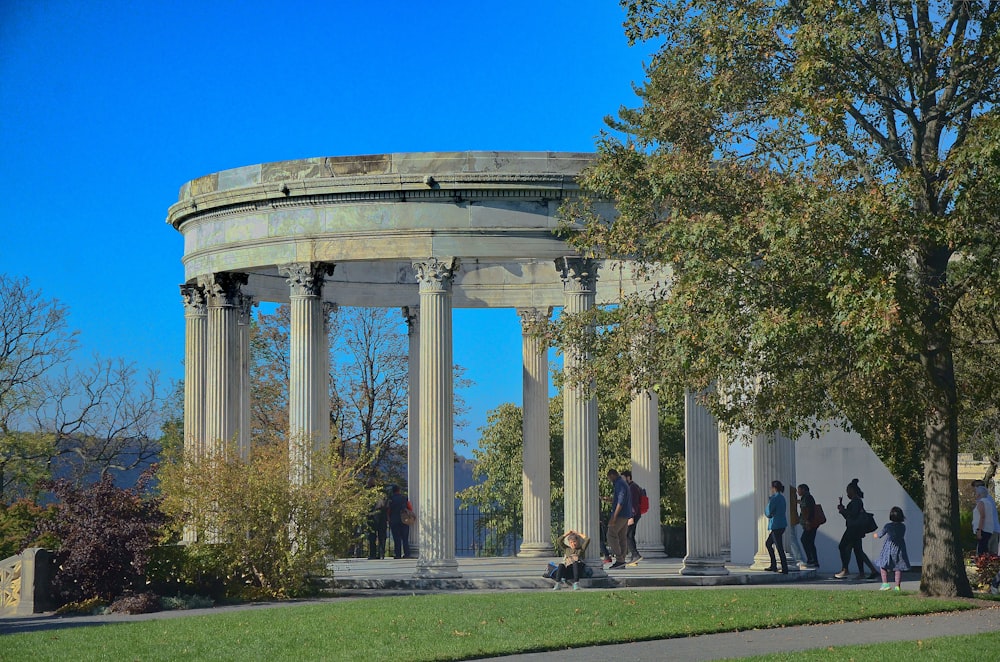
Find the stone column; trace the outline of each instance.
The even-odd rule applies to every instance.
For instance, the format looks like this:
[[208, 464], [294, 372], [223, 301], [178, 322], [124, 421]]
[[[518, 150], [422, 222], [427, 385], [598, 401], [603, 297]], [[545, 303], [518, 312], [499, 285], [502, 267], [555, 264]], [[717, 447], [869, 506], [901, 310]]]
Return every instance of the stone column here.
[[238, 326], [240, 365], [239, 369], [240, 389], [240, 405], [239, 409], [240, 419], [237, 447], [240, 458], [245, 461], [249, 459], [251, 443], [250, 414], [251, 402], [250, 367], [251, 363], [250, 332], [252, 316], [252, 309], [256, 304], [251, 296], [241, 295], [239, 305], [239, 317]]
[[730, 468], [729, 450], [730, 446], [730, 436], [725, 430], [719, 430], [719, 492], [720, 514], [722, 526], [720, 530], [721, 536], [721, 550], [725, 561], [731, 561], [731, 525], [729, 472]]
[[553, 555], [551, 515], [548, 383], [547, 343], [537, 335], [549, 319], [551, 308], [526, 308], [517, 310], [522, 325], [522, 364], [523, 413], [522, 432], [522, 488], [523, 510], [522, 541], [518, 557], [544, 557]]
[[[201, 286], [194, 284], [185, 284], [180, 286], [185, 313], [184, 428], [184, 457], [189, 461], [201, 459], [205, 453], [205, 410], [207, 317], [205, 292]], [[197, 530], [186, 524], [182, 533], [182, 542], [193, 543], [197, 540]]]
[[685, 391], [685, 467], [686, 489], [686, 532], [687, 552], [680, 573], [686, 575], [728, 575], [721, 552], [721, 535], [722, 523], [719, 502], [718, 425], [714, 417], [697, 399], [696, 394]]
[[413, 263], [419, 285], [420, 307], [420, 481], [421, 551], [415, 574], [417, 578], [460, 578], [455, 552], [454, 491], [452, 303], [451, 289], [458, 262], [456, 258], [442, 259], [431, 258]]
[[418, 515], [416, 522], [409, 529], [411, 554], [419, 556], [420, 542], [420, 482], [419, 477], [420, 461], [420, 329], [419, 306], [406, 306], [401, 309], [408, 328], [408, 384], [407, 435], [408, 439], [407, 458], [407, 491], [409, 499]]
[[636, 530], [636, 543], [640, 555], [645, 558], [666, 558], [662, 536], [659, 487], [660, 483], [658, 411], [658, 394], [651, 390], [641, 390], [633, 396], [630, 406], [631, 440], [631, 459], [633, 479], [641, 487], [645, 489], [649, 502], [649, 511], [640, 518]]
[[[790, 475], [786, 466], [790, 453], [787, 447], [792, 442], [778, 432], [773, 435], [755, 433], [753, 440], [754, 499], [757, 516], [757, 549], [751, 569], [762, 569], [770, 565], [770, 558], [766, 549], [765, 543], [768, 536], [767, 521], [764, 511], [771, 492], [771, 481], [780, 480], [784, 483], [788, 480], [794, 481], [794, 461]], [[786, 553], [789, 559], [789, 571], [798, 570], [789, 553], [788, 530], [783, 540]], [[786, 483], [786, 508], [789, 501], [788, 487]], [[790, 515], [786, 510], [786, 517]]]
[[201, 286], [194, 284], [185, 284], [180, 286], [185, 313], [184, 434], [184, 453], [187, 458], [196, 459], [203, 457], [205, 450], [205, 397], [207, 316], [205, 292]]
[[285, 276], [290, 289], [290, 361], [289, 394], [289, 481], [295, 485], [303, 485], [311, 478], [313, 471], [313, 457], [317, 450], [329, 444], [329, 416], [323, 417], [323, 403], [329, 401], [326, 386], [328, 379], [328, 349], [324, 319], [327, 315], [322, 300], [322, 289], [325, 276], [332, 274], [334, 266], [323, 263], [297, 263], [279, 266], [279, 273]]
[[238, 334], [240, 289], [249, 280], [246, 274], [234, 272], [224, 272], [205, 277], [201, 283], [207, 296], [207, 332], [208, 336], [206, 374], [205, 419], [205, 456], [216, 456], [228, 450], [229, 445], [237, 441], [240, 421], [240, 360]]
[[[586, 395], [585, 389], [567, 380], [563, 390], [564, 406], [564, 447], [565, 529], [575, 529], [590, 537], [593, 542], [588, 548], [584, 559], [596, 578], [606, 576], [599, 554], [599, 483], [597, 453], [597, 399]], [[567, 314], [580, 313], [594, 307], [596, 294], [597, 265], [594, 260], [577, 257], [567, 257], [556, 259], [555, 265], [561, 276], [564, 288], [564, 309]], [[573, 368], [587, 360], [587, 354], [567, 348], [564, 357], [564, 373], [570, 374]]]

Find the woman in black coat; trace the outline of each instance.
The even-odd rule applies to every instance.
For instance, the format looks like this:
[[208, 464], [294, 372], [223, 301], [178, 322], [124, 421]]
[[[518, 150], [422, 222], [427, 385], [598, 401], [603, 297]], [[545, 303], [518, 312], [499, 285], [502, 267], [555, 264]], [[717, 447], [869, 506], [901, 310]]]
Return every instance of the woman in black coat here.
[[863, 550], [862, 544], [865, 534], [863, 525], [866, 515], [862, 499], [863, 495], [858, 483], [857, 477], [845, 488], [850, 503], [845, 507], [842, 502], [842, 497], [837, 509], [845, 519], [846, 528], [839, 544], [839, 548], [842, 564], [842, 570], [834, 576], [838, 578], [848, 577], [851, 552], [855, 555], [859, 571], [858, 579], [866, 579], [864, 570], [866, 565], [872, 570], [867, 579], [874, 579], [879, 575], [874, 566]]

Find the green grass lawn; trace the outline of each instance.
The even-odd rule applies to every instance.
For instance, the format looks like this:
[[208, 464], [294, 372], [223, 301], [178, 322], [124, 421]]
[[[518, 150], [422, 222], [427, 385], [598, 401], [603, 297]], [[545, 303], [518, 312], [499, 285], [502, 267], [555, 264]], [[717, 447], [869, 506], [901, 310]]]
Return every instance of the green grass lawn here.
[[836, 591], [762, 588], [758, 589], [522, 592], [474, 593], [372, 598], [156, 620], [5, 635], [0, 642], [0, 660], [163, 660], [186, 659], [237, 660], [305, 660], [370, 659], [429, 660], [454, 659], [772, 627], [968, 609], [969, 603], [866, 591]]
[[1000, 649], [1000, 632], [986, 634], [943, 637], [924, 640], [838, 647], [746, 658], [744, 662], [808, 662], [818, 660], [824, 661], [879, 662], [889, 659], [899, 659], [918, 660], [922, 662], [952, 662], [956, 660], [993, 660]]

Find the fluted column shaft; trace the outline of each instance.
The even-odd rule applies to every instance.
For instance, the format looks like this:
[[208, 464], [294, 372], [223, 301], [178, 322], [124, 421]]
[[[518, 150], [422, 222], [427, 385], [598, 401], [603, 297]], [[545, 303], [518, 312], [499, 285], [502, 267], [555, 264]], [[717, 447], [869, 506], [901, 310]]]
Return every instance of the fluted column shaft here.
[[687, 553], [680, 573], [687, 575], [725, 575], [730, 573], [725, 567], [721, 551], [721, 532], [722, 524], [719, 503], [718, 425], [713, 415], [707, 410], [694, 393], [685, 392], [685, 465], [686, 487], [686, 533]]
[[522, 333], [522, 387], [523, 391], [522, 452], [522, 498], [523, 508], [522, 541], [518, 555], [522, 557], [540, 557], [553, 555], [553, 546], [551, 538], [550, 441], [548, 406], [548, 381], [547, 344], [538, 334], [551, 313], [551, 309], [528, 308], [517, 311], [521, 319]]
[[322, 288], [325, 275], [332, 272], [330, 265], [319, 263], [281, 265], [278, 272], [286, 276], [290, 291], [289, 446], [289, 481], [296, 486], [309, 482], [313, 472], [313, 458], [318, 449], [323, 448], [329, 443], [329, 420], [323, 420], [322, 402], [328, 401], [326, 365], [327, 343], [325, 318], [326, 314], [322, 299]]
[[409, 499], [417, 511], [418, 519], [409, 529], [409, 534], [411, 553], [419, 556], [421, 519], [419, 510], [420, 506], [420, 432], [419, 428], [420, 414], [420, 331], [419, 306], [406, 306], [402, 310], [408, 329], [408, 389], [407, 430], [408, 443], [407, 452], [407, 488]]
[[238, 336], [240, 365], [239, 369], [240, 391], [238, 446], [239, 457], [245, 461], [249, 459], [251, 442], [250, 433], [250, 417], [251, 399], [250, 370], [251, 360], [250, 333], [252, 314], [252, 309], [255, 304], [253, 298], [245, 295], [240, 297], [239, 308]]
[[180, 286], [185, 312], [185, 333], [184, 452], [186, 457], [193, 459], [201, 458], [205, 451], [205, 396], [207, 316], [205, 292], [199, 285], [186, 284]]
[[247, 282], [247, 274], [227, 272], [206, 277], [201, 283], [207, 294], [207, 327], [205, 421], [205, 456], [216, 456], [229, 450], [227, 446], [237, 440], [240, 421], [240, 359], [238, 337], [240, 287]]
[[[786, 509], [789, 502], [788, 481], [794, 482], [794, 461], [790, 475], [787, 466], [788, 457], [790, 453], [788, 447], [793, 442], [777, 432], [773, 437], [766, 434], [755, 434], [753, 438], [754, 500], [757, 517], [757, 552], [754, 557], [752, 569], [761, 569], [770, 565], [770, 558], [765, 547], [765, 543], [769, 533], [767, 527], [768, 519], [764, 514], [765, 507], [772, 492], [771, 484], [772, 480], [780, 480], [787, 485], [784, 494], [786, 501]], [[784, 540], [784, 549], [788, 555], [790, 548], [788, 542], [789, 532], [786, 528]], [[798, 570], [794, 563], [789, 562], [789, 571]], [[786, 510], [786, 518], [790, 515]]]
[[454, 501], [453, 390], [452, 309], [451, 285], [458, 265], [455, 259], [442, 260], [432, 259], [413, 263], [419, 285], [420, 307], [420, 484], [421, 552], [415, 573], [417, 577], [460, 577], [455, 556]]
[[[180, 286], [185, 312], [185, 348], [183, 444], [185, 460], [196, 461], [202, 458], [205, 452], [205, 409], [207, 316], [205, 292], [202, 287], [194, 284], [185, 284]], [[186, 524], [181, 535], [184, 543], [194, 543], [197, 539], [197, 530]]]
[[721, 552], [727, 561], [731, 560], [731, 534], [730, 487], [729, 483], [730, 461], [729, 457], [730, 439], [728, 432], [719, 430], [719, 495], [721, 526]]
[[642, 515], [636, 527], [636, 545], [640, 555], [646, 558], [662, 558], [666, 556], [663, 543], [661, 523], [659, 486], [660, 482], [658, 408], [658, 394], [651, 390], [641, 390], [634, 395], [630, 404], [631, 444], [631, 462], [634, 481], [645, 490], [649, 501], [649, 511]]
[[[599, 534], [599, 497], [597, 449], [597, 399], [586, 394], [586, 389], [567, 380], [563, 390], [564, 408], [564, 488], [565, 528], [579, 531], [597, 541]], [[563, 280], [564, 308], [567, 314], [581, 313], [595, 306], [597, 266], [594, 260], [574, 257], [556, 259], [555, 264]], [[594, 576], [605, 576], [599, 553], [600, 546], [592, 543], [586, 551], [585, 562], [592, 569]], [[567, 347], [564, 357], [564, 372], [568, 374], [588, 359], [584, 352]]]

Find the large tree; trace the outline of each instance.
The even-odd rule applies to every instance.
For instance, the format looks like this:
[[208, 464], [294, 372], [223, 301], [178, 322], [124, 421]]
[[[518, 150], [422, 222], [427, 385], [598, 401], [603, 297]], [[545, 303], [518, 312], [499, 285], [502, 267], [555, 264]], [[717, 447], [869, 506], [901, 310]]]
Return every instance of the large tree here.
[[141, 377], [134, 364], [118, 359], [104, 359], [95, 356], [91, 364], [71, 364], [77, 346], [76, 332], [68, 326], [68, 308], [31, 287], [27, 279], [0, 274], [0, 501], [8, 503], [20, 497], [34, 496], [36, 482], [56, 471], [59, 478], [71, 479], [78, 483], [89, 482], [113, 472], [124, 473], [148, 466], [160, 450], [158, 435], [161, 401], [156, 373], [150, 372]]
[[[592, 349], [619, 362], [640, 355], [655, 365], [659, 382], [701, 389], [716, 381], [729, 397], [713, 405], [722, 423], [799, 434], [825, 419], [840, 419], [861, 432], [903, 478], [922, 476], [924, 514], [923, 593], [971, 596], [958, 537], [957, 449], [960, 415], [996, 399], [996, 386], [962, 389], [987, 374], [970, 350], [997, 333], [979, 335], [975, 318], [996, 311], [1000, 281], [1000, 222], [997, 211], [1000, 177], [1000, 121], [994, 108], [999, 70], [996, 2], [726, 0], [625, 1], [627, 38], [656, 45], [637, 108], [623, 108], [600, 143], [598, 160], [582, 181], [593, 197], [614, 200], [619, 214], [613, 222], [602, 221], [584, 201], [566, 208], [578, 247], [590, 253], [631, 259], [671, 273], [651, 302], [625, 297], [618, 308], [595, 313], [606, 326]], [[628, 336], [638, 323], [652, 338], [652, 351], [635, 353]], [[569, 338], [582, 342], [590, 318], [566, 327]]]

